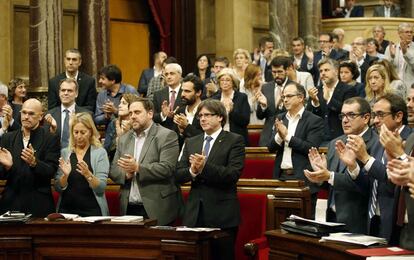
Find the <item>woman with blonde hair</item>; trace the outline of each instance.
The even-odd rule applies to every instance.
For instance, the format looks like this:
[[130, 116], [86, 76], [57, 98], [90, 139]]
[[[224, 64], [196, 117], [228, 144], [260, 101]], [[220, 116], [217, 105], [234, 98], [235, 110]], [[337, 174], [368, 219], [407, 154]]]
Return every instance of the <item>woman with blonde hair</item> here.
[[261, 91], [262, 86], [263, 82], [262, 81], [262, 77], [261, 68], [257, 65], [253, 64], [249, 64], [245, 70], [244, 79], [244, 87], [240, 86], [240, 92], [245, 93], [247, 96], [250, 107], [250, 124], [264, 124], [264, 119], [258, 119], [256, 114], [258, 103], [257, 97], [257, 93]]
[[251, 63], [251, 58], [249, 53], [247, 50], [239, 48], [240, 49], [236, 49], [233, 54], [233, 69], [235, 73], [235, 74], [239, 80], [239, 81], [243, 81], [245, 70], [247, 66], [247, 65]]
[[384, 66], [388, 74], [391, 88], [393, 89], [396, 94], [400, 96], [405, 100], [406, 100], [407, 96], [407, 87], [404, 82], [400, 79], [394, 67], [390, 62], [389, 60], [383, 59], [384, 60], [376, 61], [375, 64], [379, 64]]
[[99, 139], [99, 133], [96, 128], [91, 115], [85, 112], [73, 115], [70, 120], [70, 133], [69, 146], [61, 151], [61, 156], [59, 160], [59, 169], [55, 178], [55, 188], [61, 195], [58, 202], [57, 211], [61, 213], [66, 213], [77, 214], [81, 216], [88, 216], [109, 215], [109, 212], [105, 195], [105, 191], [109, 169], [109, 161], [105, 149], [103, 149]]
[[217, 75], [217, 80], [219, 85], [220, 91], [211, 98], [215, 99], [220, 100], [225, 107], [228, 115], [228, 119], [225, 124], [223, 128], [225, 130], [239, 134], [243, 136], [245, 141], [246, 145], [248, 144], [248, 137], [247, 126], [250, 120], [250, 107], [247, 99], [247, 95], [238, 91], [238, 87], [239, 83], [237, 78], [232, 70], [233, 69], [225, 68]]
[[394, 92], [390, 85], [389, 77], [387, 71], [385, 67], [381, 65], [375, 64], [370, 67], [367, 71], [366, 76], [366, 84], [365, 89], [366, 95], [366, 99], [372, 107], [378, 99], [385, 94]]

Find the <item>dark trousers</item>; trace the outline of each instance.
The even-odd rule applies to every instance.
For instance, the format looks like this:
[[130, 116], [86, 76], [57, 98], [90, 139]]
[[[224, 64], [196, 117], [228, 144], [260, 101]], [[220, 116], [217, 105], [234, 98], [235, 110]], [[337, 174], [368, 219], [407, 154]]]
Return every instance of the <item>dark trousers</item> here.
[[145, 218], [143, 219], [148, 219], [148, 215], [143, 205], [144, 204], [128, 204], [127, 210], [126, 214], [129, 215], [143, 216]]
[[316, 210], [317, 198], [318, 193], [314, 193], [312, 194], [311, 195], [311, 219], [315, 219]]
[[[213, 240], [211, 244], [211, 249], [212, 259], [217, 260], [235, 260], [235, 246], [238, 230], [238, 226], [234, 227], [226, 228], [221, 228], [221, 230], [225, 232], [228, 236], [221, 237]], [[197, 220], [196, 227], [213, 227], [205, 222], [203, 216], [203, 211], [204, 211], [202, 202], [200, 202], [200, 205]]]

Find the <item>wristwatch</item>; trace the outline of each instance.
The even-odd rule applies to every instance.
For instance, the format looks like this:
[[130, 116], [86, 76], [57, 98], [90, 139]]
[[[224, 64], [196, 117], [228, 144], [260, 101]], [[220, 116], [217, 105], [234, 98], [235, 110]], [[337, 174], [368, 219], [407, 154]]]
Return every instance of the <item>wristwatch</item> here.
[[408, 160], [407, 154], [404, 154], [398, 157], [398, 159], [402, 161], [404, 161]]

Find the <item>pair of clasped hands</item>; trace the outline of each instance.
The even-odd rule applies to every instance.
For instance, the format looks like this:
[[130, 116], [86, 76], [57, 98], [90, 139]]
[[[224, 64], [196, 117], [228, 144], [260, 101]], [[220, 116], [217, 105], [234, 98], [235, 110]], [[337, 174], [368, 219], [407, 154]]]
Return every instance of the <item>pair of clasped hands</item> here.
[[[32, 144], [29, 144], [28, 147], [24, 148], [21, 153], [20, 158], [30, 166], [32, 167], [36, 166], [36, 159], [35, 155], [36, 151], [33, 147]], [[10, 151], [5, 148], [1, 147], [0, 150], [0, 164], [7, 170], [9, 170], [13, 165], [13, 158], [10, 152]]]

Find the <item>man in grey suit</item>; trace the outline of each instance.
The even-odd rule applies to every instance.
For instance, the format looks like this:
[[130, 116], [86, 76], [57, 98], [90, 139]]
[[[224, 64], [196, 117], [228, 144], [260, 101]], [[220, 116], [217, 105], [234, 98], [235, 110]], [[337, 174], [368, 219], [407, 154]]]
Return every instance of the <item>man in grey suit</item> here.
[[380, 6], [375, 7], [373, 15], [373, 17], [388, 17], [386, 18], [393, 17], [400, 17], [401, 15], [401, 11], [400, 7], [394, 4], [393, 1], [394, 0], [383, 0], [384, 4]]
[[66, 78], [61, 80], [59, 84], [59, 100], [61, 105], [53, 108], [49, 110], [45, 116], [45, 127], [48, 128], [51, 133], [56, 133], [60, 138], [61, 142], [61, 148], [67, 147], [69, 143], [69, 120], [70, 116], [76, 113], [84, 112], [88, 112], [92, 115], [91, 111], [83, 107], [78, 106], [75, 102], [78, 95], [79, 88], [78, 83], [75, 79], [70, 78]]
[[173, 176], [179, 153], [177, 137], [176, 133], [153, 122], [154, 108], [153, 104], [149, 99], [141, 98], [130, 104], [129, 109], [132, 129], [119, 138], [117, 149], [112, 164], [109, 176], [116, 183], [121, 185], [121, 215], [141, 215], [147, 218], [153, 218], [158, 220], [158, 225], [168, 225], [175, 221], [180, 209], [179, 205], [179, 188], [175, 185]]
[[340, 117], [345, 135], [340, 136], [329, 143], [327, 158], [319, 154], [316, 148], [311, 149], [309, 155], [310, 162], [314, 171], [305, 170], [305, 175], [311, 182], [320, 183], [327, 181], [330, 185], [327, 214], [327, 221], [345, 223], [350, 232], [368, 234], [368, 212], [369, 188], [362, 189], [354, 180], [355, 176], [363, 178], [365, 169], [363, 167], [367, 162], [361, 161], [360, 154], [355, 153], [355, 148], [359, 146], [365, 146], [369, 155], [378, 143], [378, 136], [369, 126], [371, 109], [369, 103], [364, 99], [360, 97], [353, 97], [345, 101], [342, 107]]

